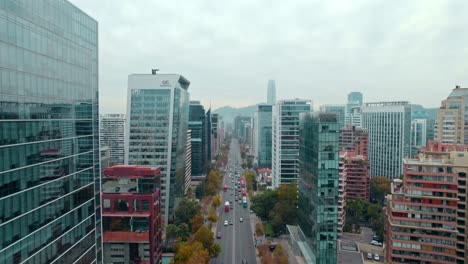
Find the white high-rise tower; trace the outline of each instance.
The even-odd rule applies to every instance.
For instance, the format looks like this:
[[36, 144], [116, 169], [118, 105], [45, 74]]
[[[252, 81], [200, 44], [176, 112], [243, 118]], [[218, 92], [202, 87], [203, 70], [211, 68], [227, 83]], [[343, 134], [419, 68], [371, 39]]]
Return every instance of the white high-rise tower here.
[[274, 105], [276, 101], [276, 87], [275, 80], [270, 80], [268, 81], [267, 96], [267, 104]]

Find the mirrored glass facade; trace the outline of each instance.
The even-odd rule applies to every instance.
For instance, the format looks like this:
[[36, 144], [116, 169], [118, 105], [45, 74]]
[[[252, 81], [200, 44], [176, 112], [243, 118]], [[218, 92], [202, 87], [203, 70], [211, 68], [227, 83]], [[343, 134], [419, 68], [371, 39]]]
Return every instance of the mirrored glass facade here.
[[256, 121], [255, 130], [256, 130], [255, 135], [255, 156], [257, 160], [258, 167], [262, 168], [271, 168], [272, 152], [272, 105], [258, 105], [257, 110], [255, 114], [255, 123]]
[[127, 127], [125, 147], [126, 164], [135, 165], [141, 165], [160, 166], [162, 173], [162, 211], [164, 226], [173, 221], [174, 211], [178, 202], [184, 196], [187, 134], [189, 115], [189, 94], [187, 90], [190, 83], [184, 77], [174, 74], [134, 74], [129, 76], [127, 117], [129, 126]]
[[100, 199], [98, 113], [98, 53], [97, 22], [68, 2], [56, 0], [18, 1], [0, 0], [0, 263], [92, 263], [100, 253]]
[[337, 245], [339, 174], [339, 124], [335, 113], [308, 113], [301, 115], [300, 132], [299, 172], [298, 183], [298, 222], [300, 230], [300, 234], [307, 244], [303, 253], [316, 264], [333, 264], [337, 263]]

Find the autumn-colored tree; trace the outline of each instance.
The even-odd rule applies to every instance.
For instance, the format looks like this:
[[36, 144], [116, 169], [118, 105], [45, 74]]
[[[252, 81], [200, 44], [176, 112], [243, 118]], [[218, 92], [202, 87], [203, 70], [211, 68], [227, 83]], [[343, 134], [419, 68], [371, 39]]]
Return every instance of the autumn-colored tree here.
[[278, 244], [273, 252], [273, 254], [275, 258], [275, 262], [279, 264], [287, 264], [288, 262], [288, 255], [286, 251], [287, 250], [284, 250], [281, 244]]
[[247, 172], [247, 171], [243, 173], [245, 177], [247, 190], [255, 190], [254, 187], [256, 184], [256, 178], [255, 173]]
[[178, 244], [176, 248], [176, 252], [174, 258], [174, 263], [178, 263], [199, 264], [207, 263], [210, 261], [210, 257], [209, 252], [203, 248], [203, 245], [199, 242], [196, 241], [192, 243], [186, 242]]
[[205, 194], [207, 195], [211, 195], [211, 196], [215, 195], [220, 191], [222, 182], [222, 179], [219, 173], [219, 171], [215, 170], [211, 170], [207, 177], [206, 181], [206, 185]]
[[196, 232], [203, 224], [203, 217], [201, 213], [199, 211], [193, 218], [191, 222], [192, 229], [191, 232], [192, 234]]
[[374, 177], [371, 179], [370, 188], [370, 196], [373, 201], [376, 201], [380, 203], [383, 203], [385, 196], [385, 195], [390, 193], [390, 183], [391, 183], [389, 179], [383, 176], [376, 176], [378, 177]]
[[255, 227], [255, 231], [257, 236], [263, 236], [264, 234], [263, 224], [260, 222], [258, 223], [257, 223]]
[[277, 191], [278, 193], [278, 200], [281, 201], [286, 201], [291, 205], [297, 205], [298, 192], [297, 183], [293, 182], [293, 183], [286, 185], [280, 185], [280, 186]]
[[214, 196], [212, 202], [213, 207], [216, 208], [221, 205], [221, 201], [222, 202], [220, 197], [218, 193], [217, 195]]
[[213, 208], [211, 209], [210, 210], [210, 211], [208, 215], [208, 220], [214, 223], [217, 222], [218, 218], [216, 214], [216, 212], [214, 208]]
[[194, 235], [194, 241], [202, 243], [202, 244], [205, 249], [210, 249], [214, 243], [213, 232], [206, 227], [202, 225]]

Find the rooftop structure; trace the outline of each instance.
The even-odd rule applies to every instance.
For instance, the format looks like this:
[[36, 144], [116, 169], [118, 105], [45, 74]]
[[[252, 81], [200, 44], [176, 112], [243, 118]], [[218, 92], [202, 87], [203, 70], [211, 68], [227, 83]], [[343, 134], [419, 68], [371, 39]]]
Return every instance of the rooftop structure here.
[[107, 263], [137, 263], [160, 264], [162, 257], [162, 234], [161, 211], [161, 168], [157, 167], [129, 165], [118, 165], [104, 169], [102, 180], [102, 205], [104, 258]]

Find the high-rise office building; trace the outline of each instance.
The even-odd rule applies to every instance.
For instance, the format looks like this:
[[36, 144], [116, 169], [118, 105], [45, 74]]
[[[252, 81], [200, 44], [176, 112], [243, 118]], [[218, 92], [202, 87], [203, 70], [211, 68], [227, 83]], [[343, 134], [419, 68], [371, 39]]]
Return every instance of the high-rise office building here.
[[234, 119], [234, 123], [235, 135], [241, 139], [244, 140], [246, 136], [245, 133], [246, 130], [245, 129], [246, 125], [251, 123], [252, 121], [252, 117], [248, 116], [236, 116]]
[[184, 189], [184, 195], [187, 195], [189, 188], [190, 190], [191, 180], [191, 174], [192, 168], [191, 170], [192, 162], [192, 144], [191, 131], [189, 128], [187, 131], [186, 144], [185, 152], [186, 150], [185, 169]]
[[100, 201], [100, 162], [98, 120], [98, 22], [74, 5], [64, 0], [45, 1], [0, 1], [0, 263], [102, 263]]
[[436, 131], [435, 140], [444, 143], [468, 144], [468, 88], [460, 88], [460, 86], [456, 86], [449, 95], [448, 98], [442, 101], [439, 111], [436, 126]]
[[270, 80], [268, 81], [267, 96], [267, 104], [272, 105], [276, 103], [276, 85], [275, 80]]
[[211, 160], [215, 160], [217, 155], [218, 155], [220, 141], [219, 140], [219, 120], [220, 116], [218, 114], [214, 113], [211, 116]]
[[124, 164], [124, 142], [125, 138], [124, 134], [125, 130], [125, 114], [106, 114], [104, 115], [100, 115], [99, 123], [100, 123], [99, 129], [100, 133], [100, 146], [108, 146], [110, 151], [110, 165], [120, 164]]
[[360, 109], [363, 103], [363, 94], [360, 92], [350, 92], [347, 97], [346, 109], [345, 118], [345, 124], [346, 126], [350, 126], [352, 125], [357, 127], [361, 127], [361, 113]]
[[397, 179], [392, 183], [391, 194], [387, 196], [386, 239], [386, 263], [468, 263], [466, 239], [467, 233], [466, 183], [468, 170], [468, 145], [448, 146], [451, 151], [443, 153], [431, 148], [422, 149], [417, 159], [404, 159], [404, 172], [403, 181]]
[[361, 128], [362, 126], [362, 115], [361, 110], [362, 112], [361, 106], [355, 106], [357, 107], [353, 107], [346, 113], [345, 120], [345, 126], [354, 126], [358, 128]]
[[320, 107], [320, 111], [323, 112], [329, 112], [336, 113], [339, 122], [340, 128], [346, 127], [345, 126], [345, 125], [346, 105], [331, 104], [327, 104], [325, 105], [321, 105]]
[[212, 121], [211, 123], [212, 117], [211, 112], [211, 108], [209, 108], [206, 112], [205, 117], [206, 115], [206, 122], [205, 126], [206, 134], [205, 132], [206, 145], [205, 143], [206, 149], [206, 155], [205, 153], [206, 163], [207, 165], [205, 173], [207, 174], [208, 172], [208, 168], [211, 163], [212, 157], [212, 131]]
[[161, 210], [161, 169], [156, 167], [129, 165], [117, 165], [104, 169], [102, 180], [102, 204], [104, 259], [106, 263], [139, 263], [158, 264], [162, 263], [162, 237]]
[[415, 156], [418, 152], [419, 148], [423, 146], [426, 146], [427, 142], [427, 133], [428, 129], [427, 128], [428, 124], [427, 123], [428, 119], [413, 119], [411, 123], [411, 152], [410, 157], [415, 157]]
[[186, 151], [189, 108], [189, 95], [188, 90], [190, 82], [182, 76], [177, 74], [131, 74], [128, 79], [127, 112], [128, 127], [127, 125], [125, 148], [125, 164], [138, 165], [160, 166], [162, 173], [162, 184], [163, 222], [165, 226], [173, 220], [175, 208], [184, 194], [186, 161]]
[[347, 100], [348, 104], [357, 104], [355, 105], [359, 106], [363, 104], [363, 94], [360, 92], [350, 92], [347, 97]]
[[256, 122], [254, 135], [255, 139], [255, 151], [254, 155], [259, 168], [271, 168], [272, 150], [272, 105], [261, 104], [257, 106], [257, 110], [255, 113], [255, 122]]
[[201, 176], [206, 174], [206, 167], [207, 163], [206, 154], [207, 149], [206, 144], [206, 117], [204, 108], [199, 101], [190, 101], [189, 110], [189, 122], [188, 126], [191, 131], [191, 162], [191, 175], [196, 176]]
[[307, 113], [301, 115], [300, 128], [300, 140], [298, 192], [298, 220], [300, 237], [306, 242], [301, 249], [307, 263], [324, 264], [337, 264], [337, 240], [339, 184], [339, 126], [336, 114], [332, 113]]
[[337, 216], [338, 214], [337, 229], [337, 234], [340, 238], [343, 232], [346, 219], [346, 195], [347, 197], [346, 190], [346, 177], [345, 158], [346, 152], [339, 151], [339, 163], [338, 176], [339, 174], [338, 183], [338, 204], [337, 211], [338, 209]]
[[273, 178], [272, 187], [277, 188], [281, 184], [288, 184], [292, 182], [296, 182], [298, 177], [299, 157], [299, 126], [300, 114], [303, 113], [311, 112], [312, 106], [310, 100], [296, 99], [290, 100], [280, 100], [273, 106], [272, 121], [272, 174]]
[[367, 103], [362, 106], [362, 118], [363, 128], [367, 129], [369, 137], [369, 150], [370, 172], [371, 177], [380, 176], [384, 176], [388, 178], [400, 177], [403, 172], [403, 158], [409, 157], [410, 153], [411, 114], [411, 110], [408, 102], [381, 102], [377, 103]]

